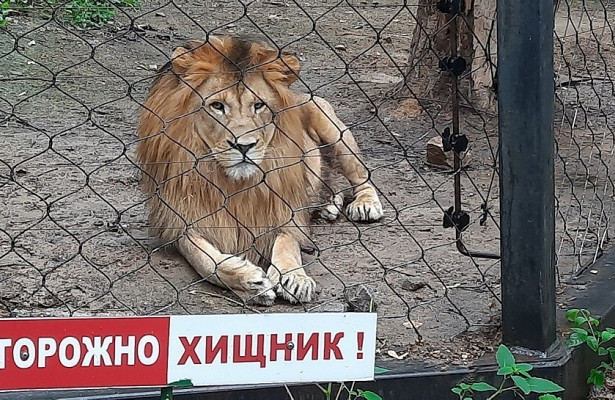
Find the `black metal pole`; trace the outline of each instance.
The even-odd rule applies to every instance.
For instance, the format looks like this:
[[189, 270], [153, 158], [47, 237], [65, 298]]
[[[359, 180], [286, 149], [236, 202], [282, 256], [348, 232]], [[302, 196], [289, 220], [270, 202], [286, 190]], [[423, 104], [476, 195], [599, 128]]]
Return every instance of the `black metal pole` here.
[[553, 31], [554, 25], [553, 0], [497, 0], [498, 54], [498, 95], [500, 168], [502, 315], [503, 341], [508, 345], [543, 351], [555, 341], [555, 258], [554, 219], [554, 147], [553, 128], [554, 106], [553, 59]]

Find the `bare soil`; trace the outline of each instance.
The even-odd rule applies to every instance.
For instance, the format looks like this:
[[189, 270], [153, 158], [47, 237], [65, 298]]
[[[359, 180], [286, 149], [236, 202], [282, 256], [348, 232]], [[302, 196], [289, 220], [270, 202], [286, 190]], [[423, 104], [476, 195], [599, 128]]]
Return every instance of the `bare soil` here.
[[[403, 7], [395, 0], [332, 2], [324, 0], [230, 2], [189, 0], [179, 3], [148, 1], [139, 9], [129, 10], [103, 29], [80, 31], [36, 8], [14, 16], [7, 30], [0, 32], [0, 279], [0, 316], [199, 314], [250, 312], [311, 312], [348, 310], [347, 297], [361, 284], [374, 291], [377, 305], [379, 350], [382, 357], [391, 357], [390, 350], [403, 358], [426, 359], [434, 365], [464, 364], [492, 350], [499, 336], [499, 261], [465, 257], [455, 249], [454, 230], [442, 227], [444, 211], [453, 205], [453, 173], [425, 165], [425, 143], [451, 124], [450, 106], [425, 99], [385, 99], [384, 94], [403, 78], [414, 23], [413, 7]], [[138, 112], [155, 69], [167, 62], [172, 50], [189, 38], [203, 37], [206, 32], [265, 33], [280, 47], [298, 54], [303, 64], [302, 79], [294, 88], [328, 98], [356, 136], [386, 208], [383, 221], [361, 226], [342, 220], [333, 224], [316, 220], [313, 238], [319, 250], [307, 258], [307, 269], [320, 286], [316, 302], [295, 307], [281, 301], [271, 308], [245, 307], [233, 294], [203, 282], [179, 255], [155, 248], [148, 236], [143, 197], [138, 189], [139, 172], [133, 157]], [[556, 115], [558, 199], [558, 258], [561, 281], [592, 260], [606, 244], [606, 222], [612, 213], [613, 179], [612, 84], [606, 81], [573, 83], [558, 89], [559, 102]], [[463, 207], [472, 219], [463, 239], [469, 249], [499, 253], [497, 151], [497, 118], [466, 106], [462, 111], [462, 130], [470, 140], [471, 162], [462, 173]], [[613, 44], [605, 32], [599, 48], [593, 35], [561, 33], [563, 43], [556, 56], [559, 80], [613, 71]], [[567, 21], [561, 13], [558, 24]]]

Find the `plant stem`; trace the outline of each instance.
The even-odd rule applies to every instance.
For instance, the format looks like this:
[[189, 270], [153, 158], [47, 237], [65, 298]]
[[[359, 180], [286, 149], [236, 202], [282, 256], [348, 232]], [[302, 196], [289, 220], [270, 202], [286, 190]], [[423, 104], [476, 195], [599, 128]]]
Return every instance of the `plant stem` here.
[[328, 400], [330, 400], [331, 396], [331, 383], [328, 384], [328, 389], [326, 389], [319, 384], [317, 382], [316, 385], [325, 395], [325, 399]]
[[587, 322], [589, 328], [591, 332], [592, 336], [596, 337], [592, 324], [590, 319], [591, 317], [592, 316], [586, 313], [587, 312], [582, 311], [582, 313]]
[[509, 378], [509, 376], [505, 374], [500, 385], [497, 391], [491, 396], [487, 398], [487, 400], [491, 400], [504, 391], [503, 388], [505, 383]]
[[502, 387], [500, 387], [500, 389], [491, 396], [487, 398], [487, 400], [491, 400], [495, 398], [498, 395], [504, 392], [517, 389], [513, 386], [510, 387], [502, 389]]
[[354, 380], [351, 384], [351, 386], [349, 390], [348, 391], [348, 400], [351, 400], [352, 398], [352, 393], [354, 390], [355, 383]]
[[346, 388], [345, 383], [343, 382], [341, 382], [337, 394], [335, 398], [335, 400], [339, 400], [340, 397], [343, 389]]

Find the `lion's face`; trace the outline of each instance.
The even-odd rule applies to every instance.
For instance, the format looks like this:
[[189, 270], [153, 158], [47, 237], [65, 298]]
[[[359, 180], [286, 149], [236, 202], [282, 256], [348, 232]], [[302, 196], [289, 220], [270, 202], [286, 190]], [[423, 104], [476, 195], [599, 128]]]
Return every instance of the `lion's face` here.
[[172, 69], [184, 83], [179, 85], [189, 98], [180, 101], [197, 112], [192, 113], [196, 133], [229, 177], [238, 180], [251, 178], [259, 173], [269, 145], [276, 131], [275, 120], [276, 113], [287, 106], [289, 95], [289, 86], [295, 81], [299, 68], [299, 63], [295, 56], [284, 54], [280, 56], [277, 51], [257, 43], [233, 39], [229, 37], [210, 37], [208, 42], [198, 41], [176, 49], [173, 53]]
[[[252, 76], [245, 76], [242, 83], [220, 82], [223, 77], [211, 78], [198, 89], [203, 99], [203, 110], [199, 114], [200, 124], [196, 125], [198, 135], [211, 150], [213, 156], [229, 177], [239, 180], [249, 178], [259, 173], [261, 164], [266, 155], [267, 150], [276, 128], [274, 122], [274, 111], [277, 107], [275, 94], [261, 76], [256, 74]], [[220, 92], [219, 87], [227, 88]]]

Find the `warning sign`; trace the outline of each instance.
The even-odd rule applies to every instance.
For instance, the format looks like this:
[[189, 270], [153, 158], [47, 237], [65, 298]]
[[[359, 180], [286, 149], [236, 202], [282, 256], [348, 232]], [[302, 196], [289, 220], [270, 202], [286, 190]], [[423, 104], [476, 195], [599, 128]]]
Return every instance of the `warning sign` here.
[[115, 318], [74, 318], [6, 319], [0, 320], [0, 384], [0, 390], [150, 386], [164, 386], [180, 381], [196, 386], [234, 384], [349, 381], [373, 380], [374, 364], [376, 329], [376, 313], [294, 313], [290, 314], [224, 315]]

